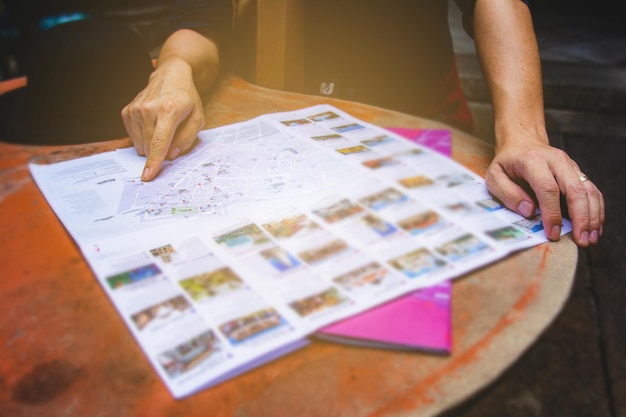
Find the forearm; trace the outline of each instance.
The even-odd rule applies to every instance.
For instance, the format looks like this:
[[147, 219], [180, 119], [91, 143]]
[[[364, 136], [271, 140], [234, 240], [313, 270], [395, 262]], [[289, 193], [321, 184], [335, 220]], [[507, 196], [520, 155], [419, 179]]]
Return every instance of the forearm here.
[[527, 5], [518, 0], [476, 0], [474, 19], [474, 33], [477, 51], [492, 100], [495, 120], [496, 147], [508, 146], [512, 141], [533, 139], [548, 144], [548, 138], [545, 128], [543, 93], [540, 58], [531, 15]]
[[157, 62], [157, 69], [165, 71], [175, 69], [179, 71], [189, 71], [193, 79], [198, 92], [203, 93], [213, 84], [219, 73], [220, 67], [220, 62], [217, 44], [213, 40], [208, 33], [205, 35], [192, 29], [181, 29], [171, 34], [164, 43], [160, 50]]

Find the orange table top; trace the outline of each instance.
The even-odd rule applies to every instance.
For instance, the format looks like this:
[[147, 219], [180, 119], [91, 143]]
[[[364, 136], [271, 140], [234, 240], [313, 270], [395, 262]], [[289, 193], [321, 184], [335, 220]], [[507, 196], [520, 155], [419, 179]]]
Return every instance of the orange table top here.
[[27, 82], [27, 78], [25, 76], [21, 77], [15, 78], [0, 82], [0, 94], [22, 87], [26, 86]]
[[[101, 143], [60, 147], [15, 145], [0, 142], [0, 246], [2, 323], [0, 333], [0, 416], [151, 416], [273, 417], [290, 416], [432, 416], [458, 403], [495, 379], [530, 346], [560, 311], [570, 292], [576, 267], [577, 249], [570, 236], [514, 254], [503, 260], [453, 281], [453, 354], [447, 357], [419, 353], [354, 347], [317, 341], [309, 346], [182, 400], [175, 400], [154, 371], [92, 273], [79, 250], [30, 177], [27, 162], [32, 158], [63, 159], [131, 145], [128, 137]], [[264, 113], [291, 110], [327, 102], [359, 118], [381, 126], [417, 128], [448, 128], [438, 123], [366, 105], [260, 88], [235, 77], [225, 77], [206, 108], [207, 128], [248, 119]], [[493, 152], [491, 146], [453, 128], [453, 158], [479, 174], [483, 175]]]

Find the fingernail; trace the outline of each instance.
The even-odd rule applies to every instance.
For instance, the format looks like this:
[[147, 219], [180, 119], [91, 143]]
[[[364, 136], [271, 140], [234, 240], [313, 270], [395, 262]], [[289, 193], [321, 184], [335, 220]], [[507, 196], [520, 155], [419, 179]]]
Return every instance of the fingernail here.
[[519, 204], [518, 208], [518, 212], [525, 217], [530, 217], [532, 214], [532, 206], [529, 202], [524, 200]]
[[598, 230], [592, 230], [589, 236], [589, 241], [594, 244], [598, 242], [599, 234], [598, 235]]
[[556, 225], [552, 227], [551, 232], [549, 239], [556, 241], [560, 239], [560, 237], [561, 227]]
[[150, 174], [151, 171], [149, 167], [145, 167], [141, 178], [143, 180], [147, 180], [149, 178]]
[[587, 245], [589, 244], [589, 234], [587, 231], [583, 231], [580, 236], [580, 240], [582, 244], [586, 246]]

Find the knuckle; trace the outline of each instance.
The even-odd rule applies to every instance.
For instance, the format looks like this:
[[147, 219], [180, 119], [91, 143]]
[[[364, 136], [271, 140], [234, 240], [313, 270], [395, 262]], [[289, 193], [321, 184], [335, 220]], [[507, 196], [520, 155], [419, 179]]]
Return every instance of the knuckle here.
[[560, 190], [558, 184], [553, 180], [542, 180], [537, 186], [539, 193], [544, 194], [552, 195], [560, 193]]
[[561, 166], [564, 164], [568, 165], [572, 163], [571, 159], [566, 152], [561, 149], [553, 147], [547, 149], [543, 148], [534, 148], [527, 150], [521, 159], [527, 163], [525, 164], [532, 166], [536, 162], [548, 160], [553, 164], [557, 166]]
[[587, 225], [591, 224], [591, 220], [589, 215], [585, 213], [581, 213], [575, 217], [575, 221], [582, 225]]
[[168, 145], [168, 141], [165, 137], [161, 136], [155, 135], [152, 139], [150, 143], [151, 154], [154, 154], [155, 151], [160, 152], [164, 150]]
[[139, 115], [145, 116], [149, 115], [153, 113], [155, 108], [154, 103], [152, 100], [146, 100], [141, 103], [137, 106], [136, 111]]
[[521, 160], [530, 161], [535, 161], [539, 160], [543, 158], [543, 153], [541, 150], [535, 149], [531, 149], [527, 151], [526, 151], [524, 156]]
[[562, 213], [561, 214], [561, 209], [560, 205], [550, 204], [543, 204], [540, 209], [543, 218], [548, 219], [551, 223], [555, 223], [560, 222]]
[[515, 201], [516, 203], [519, 199], [516, 193], [512, 190], [508, 189], [505, 189], [500, 192], [500, 196], [498, 198], [508, 206], [512, 205], [516, 206]]
[[485, 180], [488, 186], [489, 186], [496, 183], [497, 179], [496, 166], [495, 168], [494, 164], [490, 164], [487, 169], [485, 175]]
[[591, 188], [587, 190], [588, 195], [592, 198], [599, 200], [601, 200], [604, 198], [603, 195], [599, 189], [595, 187], [591, 187]]
[[565, 162], [569, 163], [571, 160], [569, 156], [564, 150], [557, 148], [552, 147], [551, 150], [553, 154], [556, 159], [560, 160], [560, 162]]
[[574, 185], [570, 186], [566, 191], [566, 195], [569, 197], [578, 198], [583, 197], [587, 197], [587, 196], [589, 192], [584, 184], [585, 183], [579, 182]]
[[160, 101], [159, 106], [159, 113], [166, 114], [174, 114], [178, 107], [176, 100], [175, 100], [168, 96], [169, 97], [165, 97]]
[[192, 123], [194, 127], [199, 128], [203, 127], [205, 123], [205, 118], [203, 113], [201, 112], [194, 112], [190, 118], [190, 122]]
[[139, 112], [144, 115], [165, 114], [171, 114], [177, 108], [177, 104], [175, 100], [168, 96], [161, 96], [151, 99], [142, 101], [138, 106]]
[[143, 143], [140, 141], [138, 141], [134, 138], [132, 138], [133, 145], [138, 155], [143, 156], [145, 156], [145, 152], [144, 150]]

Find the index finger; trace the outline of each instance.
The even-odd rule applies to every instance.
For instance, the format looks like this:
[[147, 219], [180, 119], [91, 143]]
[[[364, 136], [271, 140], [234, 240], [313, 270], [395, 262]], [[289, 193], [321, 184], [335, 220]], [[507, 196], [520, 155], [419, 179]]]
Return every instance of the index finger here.
[[149, 181], [153, 179], [157, 176], [168, 153], [176, 128], [173, 122], [174, 118], [168, 117], [170, 118], [158, 118], [156, 126], [150, 144], [146, 163], [141, 178], [142, 181]]

